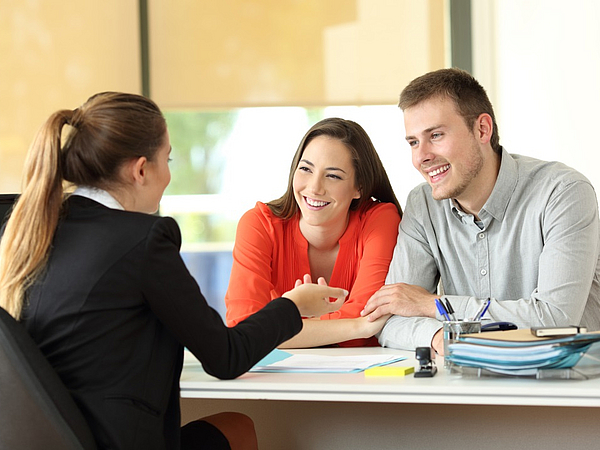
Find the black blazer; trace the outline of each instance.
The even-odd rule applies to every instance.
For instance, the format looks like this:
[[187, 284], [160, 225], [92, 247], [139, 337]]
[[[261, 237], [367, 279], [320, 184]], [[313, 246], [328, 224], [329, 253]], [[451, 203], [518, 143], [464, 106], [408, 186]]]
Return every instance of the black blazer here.
[[197, 284], [186, 268], [179, 254], [181, 240], [179, 228], [173, 219], [106, 208], [93, 200], [71, 195], [66, 204], [66, 215], [59, 223], [45, 272], [29, 291], [23, 319], [30, 333], [70, 391], [88, 421], [100, 448], [133, 449], [175, 449], [179, 447], [180, 414], [179, 409], [179, 381], [185, 345], [200, 360], [208, 373], [221, 378], [233, 378], [243, 373], [280, 343], [295, 335], [303, 326], [297, 307], [288, 299], [278, 299], [234, 328], [227, 328], [216, 311], [208, 306]]

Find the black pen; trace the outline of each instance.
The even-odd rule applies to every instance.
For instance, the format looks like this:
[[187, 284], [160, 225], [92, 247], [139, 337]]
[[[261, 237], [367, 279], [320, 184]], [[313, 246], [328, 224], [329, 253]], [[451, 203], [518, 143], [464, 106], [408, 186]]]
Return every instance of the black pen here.
[[456, 321], [455, 311], [453, 309], [448, 298], [443, 299], [445, 300], [446, 309], [448, 312], [453, 321]]
[[439, 313], [442, 316], [448, 321], [450, 321], [450, 318], [442, 301], [437, 298], [435, 298], [435, 303]]

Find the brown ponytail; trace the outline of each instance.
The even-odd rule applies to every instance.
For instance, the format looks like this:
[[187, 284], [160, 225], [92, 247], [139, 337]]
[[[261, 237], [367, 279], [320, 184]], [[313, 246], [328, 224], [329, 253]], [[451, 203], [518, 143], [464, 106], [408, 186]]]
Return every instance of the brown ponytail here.
[[20, 318], [23, 305], [24, 294], [44, 266], [57, 223], [63, 198], [61, 160], [60, 152], [61, 146], [61, 131], [72, 115], [71, 111], [64, 110], [55, 113], [49, 118], [39, 131], [29, 150], [25, 166], [23, 190], [7, 224], [0, 243], [0, 305], [16, 318]]
[[[118, 174], [122, 164], [134, 158], [144, 156], [151, 161], [164, 139], [166, 131], [166, 123], [158, 106], [151, 100], [138, 95], [113, 92], [105, 92], [94, 95], [83, 105], [74, 111], [64, 110], [54, 113], [41, 128], [29, 150], [26, 162], [22, 193], [8, 221], [0, 243], [0, 305], [17, 319], [21, 317], [27, 290], [44, 269], [58, 222], [64, 197], [63, 182], [67, 181], [76, 185], [105, 188], [121, 183]], [[71, 125], [70, 133], [62, 133], [65, 124]]]

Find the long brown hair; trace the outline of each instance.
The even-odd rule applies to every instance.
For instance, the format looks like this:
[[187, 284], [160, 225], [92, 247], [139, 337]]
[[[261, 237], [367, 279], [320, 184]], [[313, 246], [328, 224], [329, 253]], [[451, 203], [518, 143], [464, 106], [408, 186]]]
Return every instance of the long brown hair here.
[[[22, 191], [7, 223], [0, 244], [0, 305], [19, 320], [23, 308], [26, 292], [44, 269], [63, 203], [65, 181], [78, 185], [104, 188], [119, 184], [118, 170], [126, 161], [143, 156], [151, 161], [162, 143], [166, 132], [166, 123], [157, 105], [152, 101], [139, 95], [109, 92], [93, 95], [84, 105], [74, 110], [61, 110], [51, 115], [40, 129], [29, 149], [25, 164]], [[70, 125], [69, 133], [63, 133], [64, 125]]]
[[402, 209], [395, 195], [384, 167], [366, 131], [356, 122], [339, 118], [328, 118], [318, 122], [311, 127], [302, 139], [291, 163], [287, 190], [281, 197], [268, 203], [269, 208], [277, 216], [284, 219], [288, 219], [294, 216], [299, 209], [294, 197], [293, 186], [294, 175], [306, 147], [316, 136], [326, 136], [340, 140], [349, 150], [355, 173], [355, 183], [361, 193], [361, 197], [352, 201], [350, 209], [355, 210], [370, 205], [375, 201], [393, 203], [402, 217]]

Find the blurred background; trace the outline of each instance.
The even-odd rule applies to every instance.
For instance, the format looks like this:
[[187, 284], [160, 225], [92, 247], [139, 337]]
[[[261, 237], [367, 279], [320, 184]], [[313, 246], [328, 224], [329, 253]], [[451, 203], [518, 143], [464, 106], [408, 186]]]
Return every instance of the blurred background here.
[[556, 0], [197, 0], [62, 0], [0, 0], [0, 193], [19, 192], [24, 156], [37, 129], [54, 110], [77, 107], [94, 93], [109, 90], [139, 93], [153, 98], [166, 114], [173, 148], [172, 180], [161, 203], [161, 214], [176, 217], [184, 236], [182, 255], [210, 302], [223, 313], [222, 299], [228, 282], [237, 219], [257, 201], [270, 201], [285, 191], [293, 154], [308, 127], [324, 117], [337, 116], [358, 121], [369, 133], [384, 163], [401, 204], [421, 178], [411, 164], [409, 147], [405, 142], [401, 111], [396, 107], [400, 91], [412, 79], [428, 71], [446, 67], [459, 67], [472, 73], [487, 90], [496, 110], [501, 142], [509, 152], [562, 161], [584, 173], [598, 188], [600, 177], [594, 169], [600, 154], [593, 132], [599, 120], [600, 86], [600, 3], [595, 0], [560, 1]]

